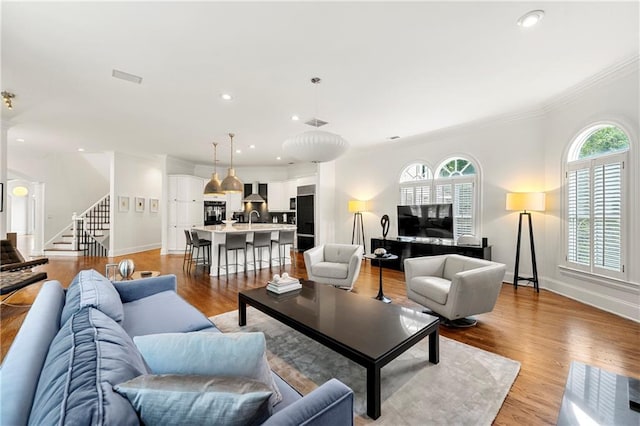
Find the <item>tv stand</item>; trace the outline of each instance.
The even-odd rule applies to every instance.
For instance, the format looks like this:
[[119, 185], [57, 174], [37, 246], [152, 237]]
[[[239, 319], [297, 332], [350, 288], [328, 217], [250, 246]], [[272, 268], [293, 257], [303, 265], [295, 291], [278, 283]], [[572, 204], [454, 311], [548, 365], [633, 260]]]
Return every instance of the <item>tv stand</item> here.
[[371, 238], [371, 251], [381, 247], [386, 249], [390, 253], [398, 256], [398, 260], [384, 262], [383, 267], [404, 271], [404, 259], [413, 257], [428, 256], [447, 254], [456, 254], [488, 260], [491, 260], [491, 246], [484, 247], [478, 246], [457, 245], [453, 240], [441, 238], [423, 238], [400, 237], [392, 239]]

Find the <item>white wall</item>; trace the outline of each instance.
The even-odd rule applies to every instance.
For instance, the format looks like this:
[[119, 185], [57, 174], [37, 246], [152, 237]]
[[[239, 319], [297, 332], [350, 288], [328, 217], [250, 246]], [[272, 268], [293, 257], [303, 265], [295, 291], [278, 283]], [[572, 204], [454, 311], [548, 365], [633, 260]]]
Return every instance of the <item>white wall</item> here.
[[[545, 120], [544, 137], [546, 184], [548, 192], [546, 233], [546, 243], [543, 248], [545, 256], [544, 285], [549, 289], [584, 302], [638, 321], [640, 320], [640, 224], [638, 212], [640, 208], [640, 159], [638, 90], [638, 62], [636, 61], [575, 94], [561, 100], [550, 106]], [[606, 120], [616, 123], [626, 130], [632, 140], [628, 168], [630, 184], [627, 188], [627, 199], [631, 202], [626, 206], [628, 219], [627, 250], [628, 255], [625, 264], [627, 280], [614, 280], [589, 276], [559, 267], [563, 262], [565, 255], [565, 245], [562, 237], [564, 221], [562, 215], [564, 186], [563, 165], [568, 147], [577, 135], [588, 125]]]
[[[633, 203], [628, 213], [640, 211], [640, 166], [638, 138], [638, 74], [636, 61], [634, 65], [606, 77], [601, 76], [591, 85], [582, 86], [579, 93], [563, 96], [556, 104], [511, 117], [475, 123], [391, 142], [363, 150], [354, 150], [336, 161], [335, 238], [337, 242], [350, 242], [353, 218], [346, 208], [349, 199], [369, 200], [369, 211], [363, 214], [368, 247], [371, 237], [381, 237], [380, 217], [387, 213], [391, 220], [389, 237], [397, 236], [397, 221], [396, 206], [399, 200], [399, 176], [404, 167], [416, 160], [424, 161], [434, 169], [442, 160], [459, 154], [475, 160], [480, 170], [481, 200], [481, 228], [478, 235], [488, 238], [494, 260], [507, 264], [506, 281], [512, 281], [515, 258], [518, 212], [505, 212], [505, 193], [515, 191], [544, 191], [548, 193], [548, 211], [533, 214], [538, 272], [543, 287], [640, 322], [639, 265], [640, 256], [638, 215], [630, 214], [629, 276], [627, 281], [595, 280], [560, 272], [559, 266], [564, 260], [561, 223], [562, 159], [567, 146], [582, 128], [595, 120], [612, 119], [625, 123], [631, 134], [633, 147], [630, 169], [634, 170], [629, 195]], [[526, 238], [522, 244], [519, 275], [530, 275], [532, 266]]]
[[[110, 256], [117, 256], [161, 247], [163, 200], [157, 214], [149, 211], [150, 198], [156, 198], [162, 201], [163, 187], [163, 173], [166, 167], [164, 158], [158, 157], [141, 157], [120, 153], [111, 153], [112, 158], [111, 173], [112, 221], [112, 233], [110, 241]], [[121, 212], [118, 207], [118, 196], [130, 196], [130, 206], [129, 211]], [[135, 197], [144, 197], [145, 204], [143, 212], [136, 212]]]
[[46, 188], [45, 195], [45, 209], [44, 240], [47, 241], [70, 224], [73, 212], [80, 214], [109, 192], [108, 172], [109, 168], [109, 157], [105, 154], [69, 153], [49, 153], [42, 157], [31, 154], [12, 151], [8, 164], [9, 171], [16, 171], [22, 176], [28, 176], [31, 181], [44, 183]]

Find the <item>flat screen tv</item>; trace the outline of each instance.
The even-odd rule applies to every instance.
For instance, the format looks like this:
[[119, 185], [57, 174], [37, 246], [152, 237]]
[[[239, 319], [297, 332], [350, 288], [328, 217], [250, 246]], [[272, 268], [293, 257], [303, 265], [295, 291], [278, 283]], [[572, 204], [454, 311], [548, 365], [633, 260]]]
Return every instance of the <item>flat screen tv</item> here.
[[398, 227], [398, 237], [435, 238], [453, 238], [453, 205], [450, 203], [446, 204], [406, 205], [397, 205]]

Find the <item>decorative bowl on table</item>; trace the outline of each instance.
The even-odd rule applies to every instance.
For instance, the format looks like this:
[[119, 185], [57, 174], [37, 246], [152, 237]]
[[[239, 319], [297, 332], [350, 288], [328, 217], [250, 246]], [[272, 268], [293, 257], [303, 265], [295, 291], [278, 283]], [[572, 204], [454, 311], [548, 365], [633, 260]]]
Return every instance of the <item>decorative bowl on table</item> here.
[[374, 251], [374, 255], [377, 257], [385, 257], [385, 256], [387, 253], [385, 249], [383, 248], [376, 248]]
[[222, 221], [226, 226], [227, 227], [232, 227], [233, 224], [237, 222], [237, 220], [224, 220]]

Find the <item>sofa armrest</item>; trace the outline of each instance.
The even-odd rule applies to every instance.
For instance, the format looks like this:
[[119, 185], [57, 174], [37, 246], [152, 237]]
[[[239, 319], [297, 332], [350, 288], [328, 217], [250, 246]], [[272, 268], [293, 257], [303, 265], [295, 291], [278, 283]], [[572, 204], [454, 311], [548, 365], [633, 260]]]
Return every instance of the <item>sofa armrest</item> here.
[[310, 270], [313, 265], [320, 262], [324, 260], [324, 247], [323, 245], [317, 246], [307, 250], [304, 253], [305, 266]]
[[444, 266], [448, 255], [439, 255], [435, 256], [427, 256], [404, 259], [404, 265], [405, 279], [407, 283], [414, 277], [419, 276], [431, 276], [442, 277], [444, 272]]
[[138, 280], [116, 281], [113, 282], [114, 286], [118, 292], [123, 303], [127, 303], [136, 300], [153, 295], [154, 294], [166, 291], [177, 291], [177, 279], [175, 275], [171, 274], [167, 275], [162, 275], [157, 277], [137, 279]]
[[332, 426], [353, 425], [353, 413], [354, 395], [352, 390], [337, 379], [331, 379], [304, 397], [271, 416], [263, 425], [280, 426], [315, 425], [327, 425]]
[[28, 420], [41, 372], [51, 343], [59, 330], [61, 313], [65, 303], [65, 293], [59, 282], [54, 280], [45, 282], [42, 287], [28, 313], [3, 361], [0, 371], [0, 399], [2, 408], [0, 410], [0, 425], [26, 425]]

